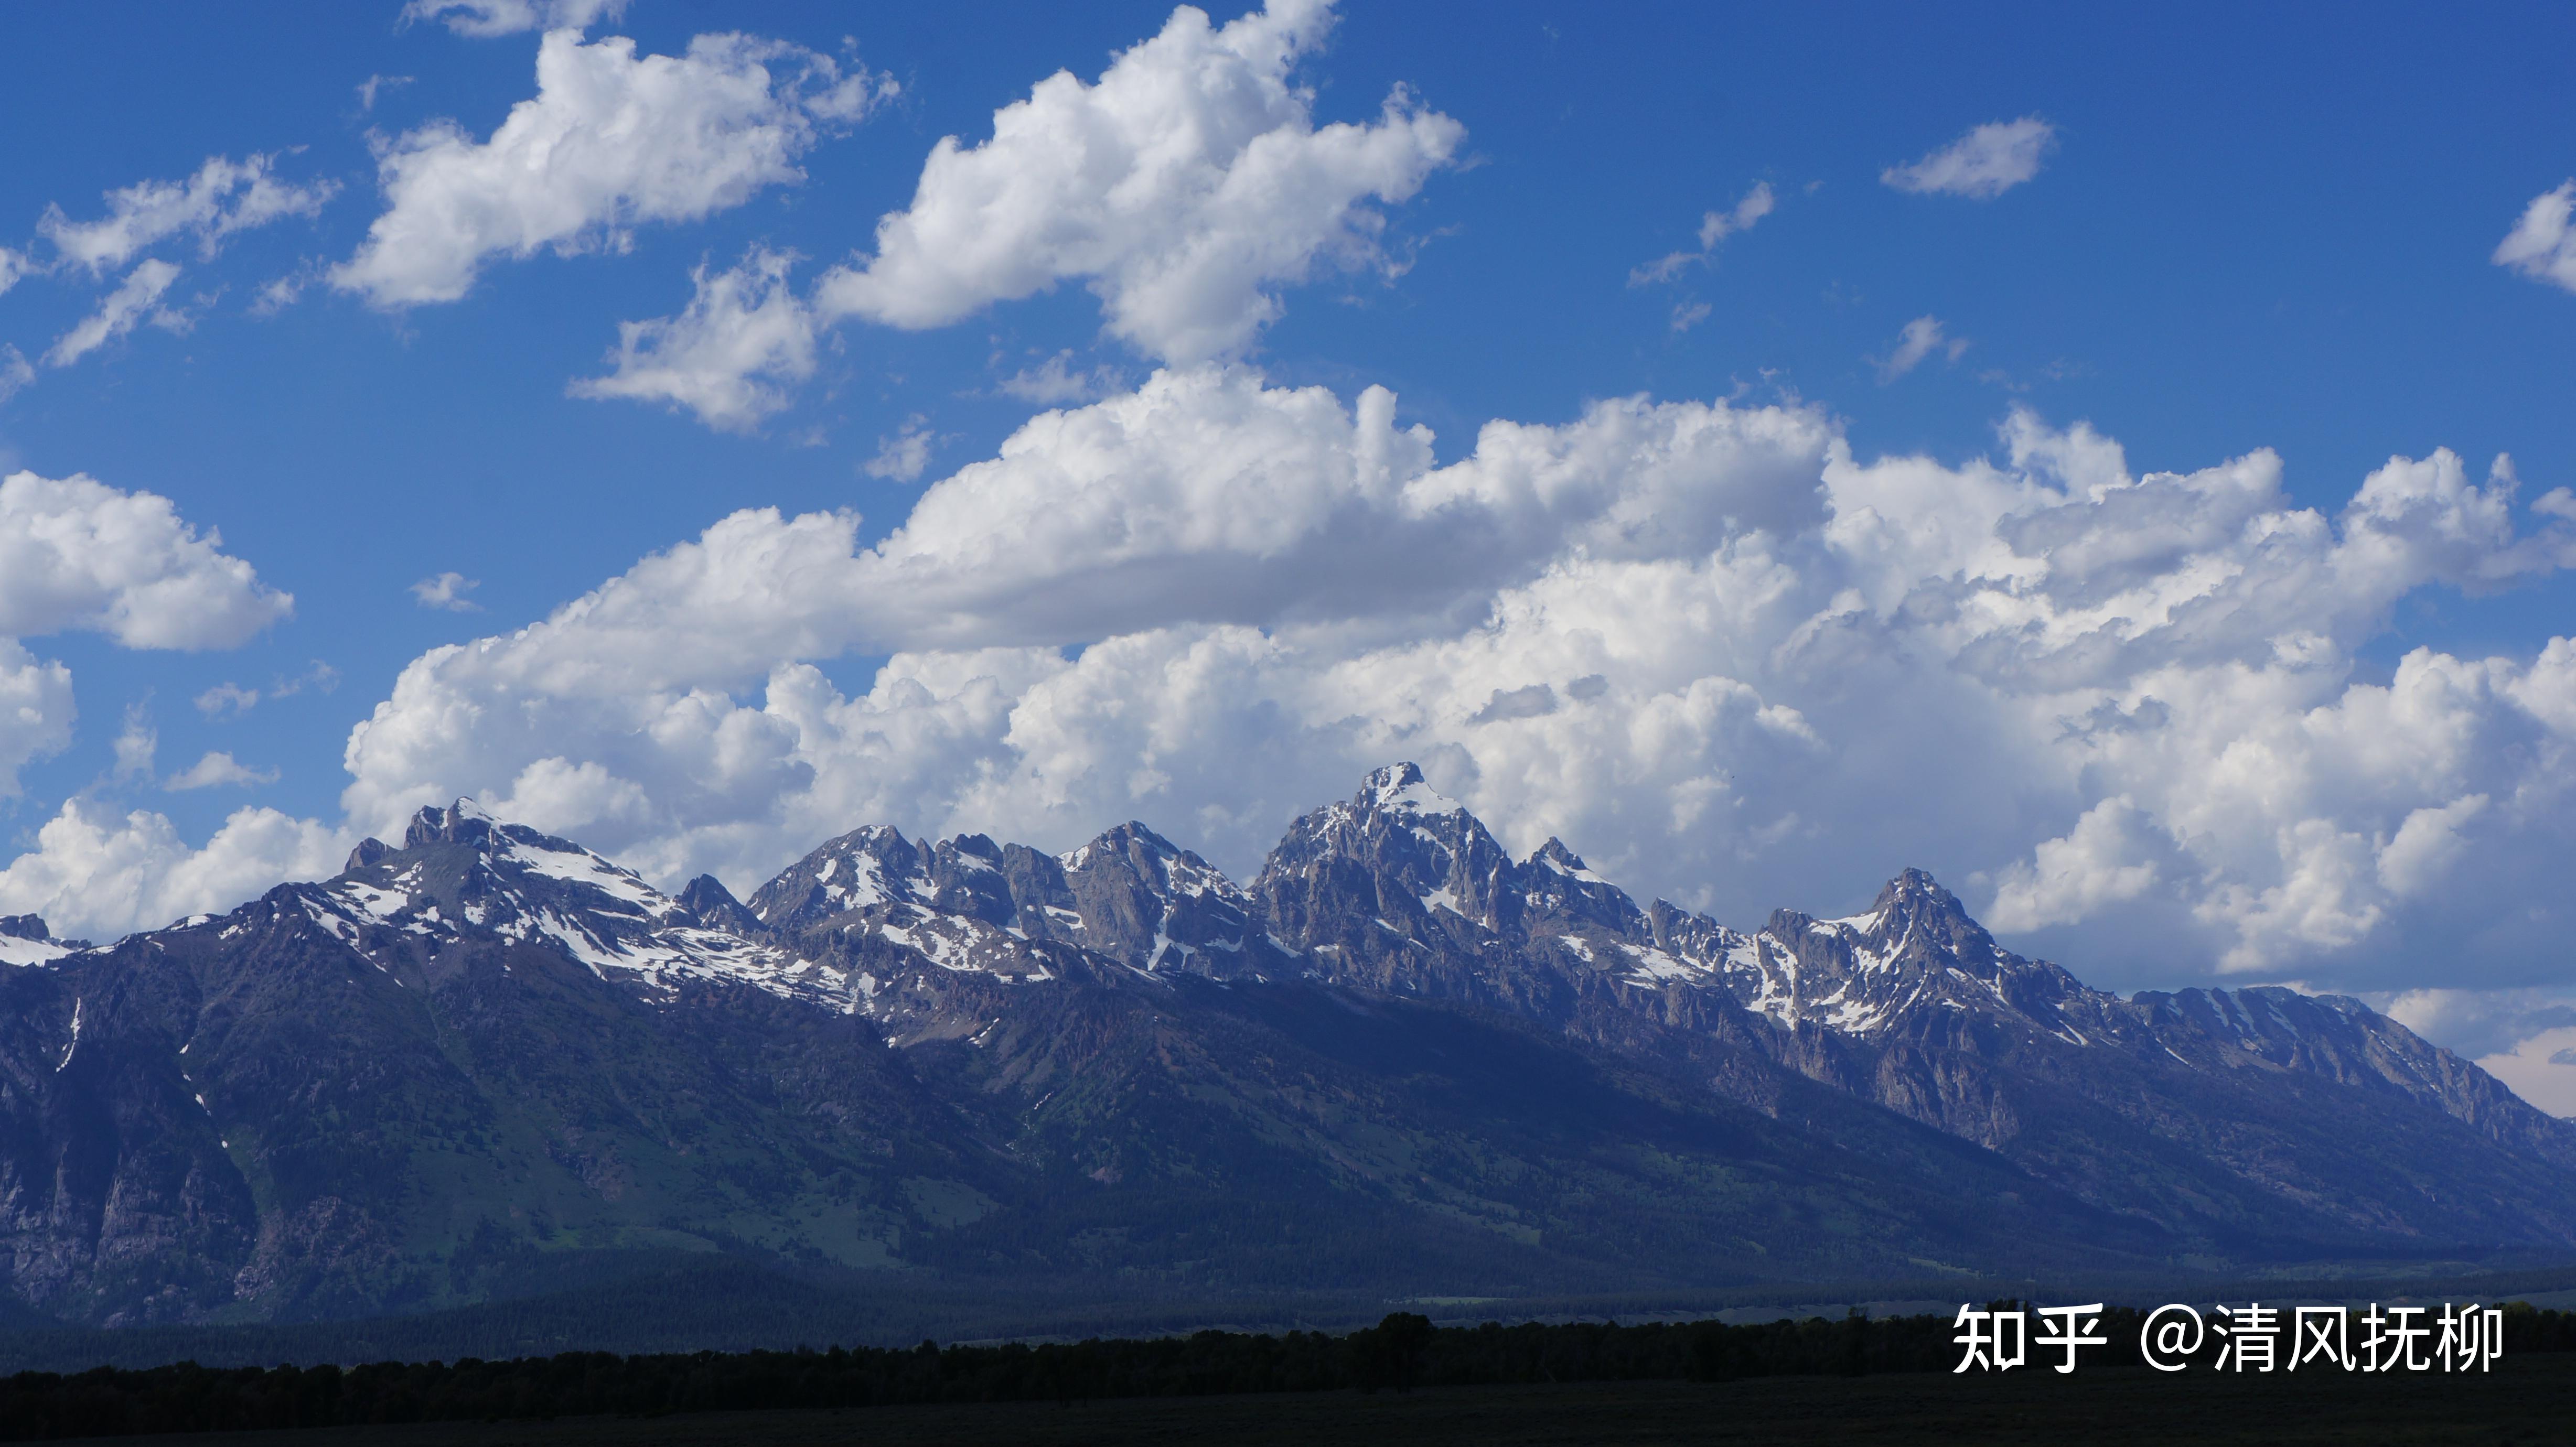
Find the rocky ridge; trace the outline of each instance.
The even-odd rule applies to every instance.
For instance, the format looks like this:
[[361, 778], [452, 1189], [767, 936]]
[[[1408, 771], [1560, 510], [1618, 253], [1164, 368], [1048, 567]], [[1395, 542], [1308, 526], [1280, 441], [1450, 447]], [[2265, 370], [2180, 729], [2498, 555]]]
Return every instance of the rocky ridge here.
[[[2354, 1000], [2269, 989], [2111, 995], [2003, 948], [1932, 878], [1907, 870], [1861, 915], [1830, 921], [1783, 909], [1751, 932], [1618, 889], [1557, 839], [1515, 861], [1474, 816], [1401, 764], [1296, 821], [1249, 885], [1134, 822], [1060, 855], [971, 835], [921, 842], [876, 825], [828, 841], [742, 900], [706, 876], [670, 896], [582, 846], [457, 805], [421, 811], [398, 846], [365, 841], [340, 875], [98, 948], [51, 940], [41, 920], [2, 919], [0, 1071], [0, 1252], [21, 1298], [89, 1320], [370, 1311], [482, 1298], [525, 1254], [704, 1243], [866, 1269], [1149, 1270], [1208, 1283], [1320, 1272], [1367, 1280], [1393, 1239], [1442, 1282], [1617, 1271], [1655, 1280], [1885, 1270], [1943, 1255], [2143, 1261], [2576, 1250], [2576, 1130]], [[1350, 1221], [1343, 1257], [1284, 1244], [1327, 1206]], [[1204, 1243], [1209, 1211], [1280, 1224]]]

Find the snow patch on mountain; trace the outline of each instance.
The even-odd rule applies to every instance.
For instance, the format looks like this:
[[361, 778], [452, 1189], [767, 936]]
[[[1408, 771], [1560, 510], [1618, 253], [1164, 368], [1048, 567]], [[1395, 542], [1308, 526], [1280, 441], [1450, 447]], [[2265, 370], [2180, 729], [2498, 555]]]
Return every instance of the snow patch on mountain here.
[[0, 963], [17, 966], [39, 966], [51, 964], [75, 952], [70, 948], [51, 941], [0, 935]]

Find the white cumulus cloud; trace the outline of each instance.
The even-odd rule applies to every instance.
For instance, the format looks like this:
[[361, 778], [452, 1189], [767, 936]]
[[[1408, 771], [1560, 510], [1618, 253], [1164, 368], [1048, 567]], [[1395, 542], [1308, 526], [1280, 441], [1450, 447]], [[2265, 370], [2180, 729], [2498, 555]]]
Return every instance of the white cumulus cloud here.
[[0, 480], [0, 634], [22, 637], [72, 630], [103, 631], [127, 647], [197, 649], [234, 647], [292, 612], [292, 598], [259, 582], [250, 564], [222, 553], [220, 536], [185, 524], [169, 499], [147, 492], [123, 492], [81, 475], [56, 481], [23, 470]]
[[818, 322], [811, 310], [795, 295], [788, 278], [794, 255], [757, 248], [737, 266], [715, 273], [702, 264], [691, 273], [695, 296], [679, 317], [622, 323], [608, 376], [577, 380], [567, 389], [574, 397], [655, 401], [694, 412], [701, 422], [716, 429], [747, 432], [790, 403], [792, 386], [811, 376], [816, 366]]
[[[2401, 602], [2424, 588], [2490, 590], [2576, 563], [2576, 519], [2522, 502], [2508, 461], [2476, 474], [2453, 452], [2390, 459], [2329, 510], [2293, 501], [2280, 457], [2261, 450], [2186, 473], [2134, 473], [2115, 440], [2014, 411], [1986, 457], [1858, 456], [1821, 408], [1615, 398], [1553, 425], [1492, 421], [1448, 464], [1385, 392], [1273, 386], [1247, 368], [1160, 371], [1135, 391], [1030, 419], [992, 454], [928, 485], [902, 525], [867, 547], [853, 514], [740, 511], [516, 632], [421, 654], [347, 742], [349, 827], [390, 832], [416, 807], [472, 793], [675, 882], [707, 868], [746, 888], [827, 835], [875, 820], [932, 833], [971, 828], [1060, 848], [1135, 816], [1248, 873], [1294, 812], [1345, 793], [1362, 768], [1409, 756], [1522, 850], [1559, 834], [1610, 876], [1741, 922], [1781, 904], [1844, 909], [1907, 863], [1932, 867], [2017, 938], [2111, 984], [2293, 978], [2348, 991], [2527, 991], [2547, 982], [2576, 918], [2556, 887], [2576, 853], [2576, 639], [2514, 657], [2417, 649], [2385, 667], [2368, 661]], [[2519, 1004], [2480, 1038], [2515, 1048], [2555, 1022]], [[869, 653], [886, 662], [847, 691], [817, 665]]]
[[2034, 115], [2015, 120], [1979, 125], [1956, 141], [1905, 166], [1892, 166], [1882, 171], [1882, 183], [1898, 190], [1922, 194], [1951, 194], [1987, 200], [2034, 178], [2055, 141], [2055, 127]]
[[538, 46], [538, 95], [517, 104], [489, 138], [478, 141], [451, 122], [432, 123], [385, 144], [378, 164], [386, 206], [355, 255], [329, 272], [332, 283], [387, 309], [462, 298], [488, 257], [617, 248], [635, 225], [693, 220], [741, 204], [765, 187], [801, 180], [797, 159], [829, 131], [856, 120], [893, 89], [890, 79], [862, 71], [846, 75], [832, 58], [791, 44], [736, 34], [698, 35], [682, 56], [639, 55], [633, 40], [617, 36], [586, 44], [574, 29], [548, 31]]
[[[1120, 54], [1094, 84], [1061, 71], [995, 114], [992, 136], [970, 147], [951, 135], [932, 148], [908, 208], [879, 219], [874, 255], [826, 271], [801, 300], [786, 281], [790, 258], [760, 251], [728, 272], [696, 271], [692, 302], [678, 317], [622, 324], [609, 376], [575, 382], [574, 395], [656, 400], [691, 409], [709, 426], [743, 431], [786, 404], [792, 387], [812, 373], [817, 335], [852, 317], [908, 330], [938, 327], [1067, 281], [1083, 281], [1103, 303], [1108, 331], [1157, 359], [1187, 363], [1241, 353], [1283, 309], [1279, 288], [1307, 280], [1319, 265], [1395, 271], [1380, 244], [1385, 205], [1405, 201], [1456, 154], [1465, 129], [1397, 89], [1373, 122], [1314, 125], [1312, 93], [1289, 82], [1292, 68], [1320, 45], [1332, 22], [1329, 0], [1277, 0], [1220, 28], [1193, 6], [1178, 7], [1160, 33]], [[1053, 363], [1004, 382], [1004, 391], [1039, 401], [1080, 400], [1106, 389]]]
[[122, 815], [89, 799], [73, 799], [38, 830], [36, 846], [0, 870], [0, 913], [40, 913], [59, 935], [104, 938], [167, 924], [190, 914], [228, 909], [283, 879], [326, 877], [336, 872], [354, 840], [337, 830], [262, 807], [236, 810], [202, 848], [189, 848], [166, 815], [140, 810]]
[[1084, 280], [1102, 301], [1110, 331], [1152, 355], [1183, 363], [1238, 352], [1281, 310], [1274, 288], [1306, 279], [1319, 257], [1347, 266], [1383, 265], [1376, 241], [1384, 220], [1368, 202], [1403, 202], [1456, 153], [1464, 128], [1396, 91], [1373, 123], [1313, 125], [1311, 94], [1289, 83], [1291, 68], [1319, 45], [1333, 20], [1327, 0], [1276, 0], [1265, 9], [1213, 28], [1203, 11], [1180, 6], [1159, 34], [1121, 54], [1093, 85], [1062, 71], [995, 115], [992, 137], [970, 147], [946, 137], [931, 151], [910, 207], [880, 220], [873, 257], [824, 277], [816, 293], [823, 311], [911, 329], [947, 325], [997, 301], [1020, 298], [1064, 280]]
[[2576, 231], [2570, 231], [2571, 212], [2576, 212], [2576, 180], [2571, 180], [2533, 199], [2517, 224], [2492, 254], [2492, 262], [2533, 278], [2576, 292]]
[[[261, 584], [248, 563], [221, 553], [220, 537], [189, 527], [166, 497], [113, 489], [82, 475], [56, 481], [23, 470], [0, 479], [0, 798], [16, 797], [22, 768], [69, 745], [75, 713], [70, 672], [61, 664], [30, 655], [20, 639], [77, 630], [102, 632], [128, 648], [210, 649], [236, 646], [291, 612], [292, 597]], [[140, 709], [130, 712], [116, 747], [119, 775], [150, 772], [154, 737]]]
[[[1620, 399], [1557, 426], [1491, 423], [1459, 462], [1437, 465], [1426, 433], [1393, 425], [1393, 397], [1271, 387], [1241, 369], [1160, 373], [1137, 392], [1030, 420], [997, 454], [931, 486], [900, 529], [862, 550], [853, 516], [740, 513], [514, 635], [422, 655], [349, 743], [347, 809], [363, 829], [458, 792], [508, 800], [547, 827], [575, 827], [666, 879], [713, 867], [747, 885], [833, 830], [880, 818], [916, 829], [980, 828], [1063, 846], [1120, 817], [1148, 817], [1245, 871], [1293, 811], [1337, 794], [1369, 763], [1414, 756], [1524, 848], [1561, 833], [1617, 877], [1742, 919], [1841, 879], [1857, 894], [1908, 862], [1982, 890], [1998, 925], [2081, 947], [2097, 970], [2140, 970], [2139, 940], [2164, 941], [2167, 976], [2229, 971], [2394, 990], [2447, 930], [2525, 960], [2547, 931], [2503, 902], [2553, 897], [2541, 878], [2576, 852], [2559, 800], [2576, 781], [2576, 642], [2521, 660], [2418, 652], [2373, 678], [2357, 655], [2418, 587], [2495, 587], [2576, 559], [2576, 528], [2518, 528], [2509, 466], [2477, 482], [2454, 454], [2391, 460], [2331, 516], [2290, 502], [2278, 458], [2260, 451], [2192, 474], [2131, 475], [2116, 442], [2014, 413], [1991, 460], [1857, 459], [1814, 409]], [[893, 654], [866, 692], [843, 695], [811, 664], [861, 650]]]

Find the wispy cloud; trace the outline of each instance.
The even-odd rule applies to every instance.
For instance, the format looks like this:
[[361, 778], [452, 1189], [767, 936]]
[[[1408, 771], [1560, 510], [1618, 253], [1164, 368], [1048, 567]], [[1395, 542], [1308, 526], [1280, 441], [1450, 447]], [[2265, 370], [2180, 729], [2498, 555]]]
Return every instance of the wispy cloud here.
[[1697, 235], [1697, 251], [1676, 251], [1632, 269], [1628, 280], [1631, 287], [1672, 282], [1692, 266], [1709, 262], [1717, 246], [1728, 237], [1748, 230], [1776, 208], [1776, 195], [1768, 182], [1759, 182], [1730, 209], [1705, 211]]
[[1948, 361], [1956, 361], [1970, 345], [1967, 339], [1950, 337], [1938, 317], [1927, 314], [1907, 323], [1893, 348], [1883, 357], [1870, 359], [1878, 369], [1879, 381], [1884, 385], [1904, 376], [1934, 354], [1945, 354]]
[[399, 24], [405, 26], [417, 22], [438, 22], [457, 34], [474, 38], [491, 38], [537, 30], [585, 29], [597, 22], [615, 23], [626, 9], [627, 0], [408, 0], [400, 13]]
[[479, 586], [479, 580], [469, 579], [454, 571], [446, 571], [411, 584], [409, 590], [422, 607], [454, 612], [480, 612], [480, 605], [464, 596]]
[[211, 719], [245, 714], [263, 702], [292, 697], [309, 689], [325, 694], [335, 691], [339, 676], [337, 670], [321, 660], [315, 660], [303, 675], [291, 679], [280, 676], [265, 689], [249, 689], [227, 680], [203, 692], [194, 699], [194, 707]]
[[290, 217], [315, 215], [339, 191], [339, 183], [326, 178], [301, 186], [278, 178], [273, 154], [253, 154], [238, 162], [219, 156], [208, 158], [193, 176], [181, 181], [147, 181], [107, 193], [108, 215], [92, 222], [72, 222], [59, 207], [48, 207], [37, 227], [65, 261], [96, 275], [121, 266], [154, 244], [183, 232], [196, 234], [201, 255], [211, 258], [227, 237]]
[[157, 749], [157, 731], [150, 722], [147, 706], [138, 702], [127, 707], [120, 732], [113, 744], [115, 777], [121, 780], [137, 777], [147, 777], [152, 773]]
[[239, 763], [229, 752], [209, 751], [190, 767], [164, 780], [162, 786], [166, 791], [181, 792], [220, 786], [246, 786], [273, 783], [280, 777], [275, 769], [256, 770]]
[[1981, 200], [1994, 198], [2036, 176], [2057, 135], [2052, 125], [2034, 115], [2015, 120], [1980, 125], [1956, 141], [1909, 165], [1888, 167], [1880, 177], [1886, 185], [1905, 192], [1952, 194]]
[[155, 315], [157, 304], [181, 271], [176, 265], [159, 259], [149, 259], [139, 263], [116, 290], [102, 300], [98, 309], [56, 340], [43, 359], [55, 368], [71, 365], [108, 342], [127, 334], [139, 323]]
[[355, 89], [359, 97], [362, 110], [370, 112], [383, 92], [414, 83], [414, 77], [371, 74], [365, 81], [358, 84]]
[[862, 465], [862, 470], [869, 476], [892, 481], [909, 482], [918, 480], [927, 468], [934, 438], [927, 428], [926, 417], [913, 413], [894, 434], [880, 439], [877, 455]]
[[1119, 389], [1123, 380], [1115, 369], [1105, 364], [1086, 370], [1076, 370], [1070, 348], [1061, 350], [1033, 368], [1024, 368], [999, 382], [998, 389], [1006, 395], [1039, 405], [1053, 406], [1094, 401]]

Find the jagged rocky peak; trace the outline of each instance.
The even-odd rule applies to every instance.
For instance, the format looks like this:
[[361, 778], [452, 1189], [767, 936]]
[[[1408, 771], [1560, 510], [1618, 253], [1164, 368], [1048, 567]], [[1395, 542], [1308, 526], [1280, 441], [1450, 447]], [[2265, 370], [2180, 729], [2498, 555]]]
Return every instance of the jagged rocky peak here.
[[1390, 812], [1410, 812], [1444, 815], [1464, 812], [1464, 806], [1434, 789], [1428, 784], [1418, 765], [1409, 761], [1372, 770], [1354, 804], [1368, 809]]
[[1324, 806], [1297, 819], [1268, 859], [1255, 893], [1269, 895], [1335, 860], [1353, 861], [1429, 908], [1443, 903], [1467, 918], [1489, 918], [1494, 881], [1511, 863], [1484, 825], [1461, 804], [1431, 787], [1418, 766], [1409, 762], [1374, 769], [1352, 799]]
[[426, 806], [414, 815], [407, 828], [404, 849], [414, 850], [444, 843], [479, 844], [488, 839], [498, 821], [470, 798], [459, 798], [448, 807]]
[[1489, 930], [1509, 889], [1510, 860], [1476, 816], [1429, 785], [1418, 766], [1405, 762], [1372, 771], [1354, 796], [1310, 811], [1293, 822], [1250, 889], [1254, 910], [1290, 951], [1333, 948], [1346, 963], [1409, 947], [1444, 948], [1451, 927], [1438, 922], [1452, 917]]
[[1068, 874], [1077, 874], [1122, 863], [1141, 878], [1160, 879], [1171, 862], [1185, 852], [1140, 821], [1130, 821], [1107, 830], [1086, 844], [1057, 857]]
[[492, 927], [531, 911], [587, 911], [649, 924], [682, 922], [681, 907], [633, 873], [580, 845], [524, 825], [501, 821], [467, 797], [448, 806], [423, 808], [410, 820], [400, 850], [370, 838], [354, 849], [342, 874], [324, 888], [355, 916], [387, 921], [400, 916]]
[[743, 905], [720, 880], [710, 874], [700, 874], [690, 881], [676, 897], [679, 904], [704, 927], [757, 937], [766, 932], [762, 922]]
[[1194, 852], [1178, 846], [1140, 822], [1132, 821], [1107, 831], [1085, 845], [1058, 858], [1068, 878], [1104, 875], [1123, 877], [1161, 900], [1177, 895], [1217, 894], [1240, 897], [1242, 891], [1227, 876]]
[[1883, 887], [1872, 905], [1872, 912], [1886, 918], [1914, 921], [1935, 919], [1960, 923], [1978, 929], [1958, 899], [1927, 872], [1919, 868], [1907, 867]]
[[1019, 912], [1003, 868], [1005, 851], [988, 836], [966, 833], [930, 846], [928, 872], [933, 891], [925, 903], [941, 913], [967, 916], [998, 926], [1011, 927]]
[[46, 941], [52, 938], [46, 921], [39, 915], [30, 913], [17, 915], [0, 915], [0, 936], [35, 941]]
[[1775, 911], [1751, 951], [1729, 954], [1747, 967], [1730, 971], [1730, 982], [1753, 1007], [1786, 1023], [1811, 1021], [1838, 1032], [1865, 1036], [1919, 1029], [1926, 1020], [1970, 1016], [2008, 1021], [2079, 1045], [2097, 1037], [2113, 997], [2090, 990], [2061, 968], [2004, 951], [1951, 893], [1923, 870], [1908, 868], [1884, 886], [1868, 912], [1839, 919], [1820, 919], [1792, 910]]
[[1845, 923], [1873, 942], [1893, 949], [1912, 942], [1966, 965], [1996, 962], [2003, 954], [1988, 931], [1970, 916], [1963, 904], [1926, 871], [1908, 866], [1880, 890], [1868, 914]]
[[1259, 928], [1249, 895], [1215, 866], [1133, 820], [1058, 858], [1057, 862], [1079, 924], [1079, 942], [1147, 970], [1178, 966], [1218, 975], [1279, 969], [1287, 960]]
[[497, 943], [555, 950], [603, 977], [624, 976], [665, 997], [693, 981], [729, 981], [783, 996], [836, 1001], [842, 986], [837, 977], [777, 948], [716, 880], [705, 876], [693, 884], [694, 906], [665, 895], [635, 873], [575, 843], [496, 818], [468, 798], [449, 806], [424, 808], [410, 822], [402, 849], [370, 840], [354, 851], [344, 873], [319, 885], [284, 885], [262, 901], [270, 917], [308, 920], [382, 969], [398, 971], [454, 948], [481, 949]]
[[891, 903], [914, 903], [931, 898], [938, 892], [923, 851], [889, 825], [869, 825], [823, 843], [756, 891], [748, 902], [749, 911], [769, 928], [785, 931], [799, 930], [841, 914]]
[[1533, 925], [1549, 919], [1580, 920], [1643, 940], [1653, 934], [1650, 920], [1627, 893], [1588, 867], [1583, 859], [1553, 835], [1517, 871], [1521, 904]]
[[1595, 879], [1584, 860], [1555, 836], [1551, 836], [1532, 854], [1528, 864], [1548, 868], [1558, 873], [1579, 878], [1588, 877]]
[[2000, 953], [1991, 936], [1967, 912], [1961, 902], [1926, 871], [1908, 867], [1883, 886], [1867, 912], [1840, 918], [1822, 919], [1792, 909], [1776, 909], [1761, 932], [1792, 948], [1809, 943], [1865, 964], [1892, 965], [1901, 954], [1918, 958], [1931, 954], [1943, 955], [1942, 963], [1991, 964]]

